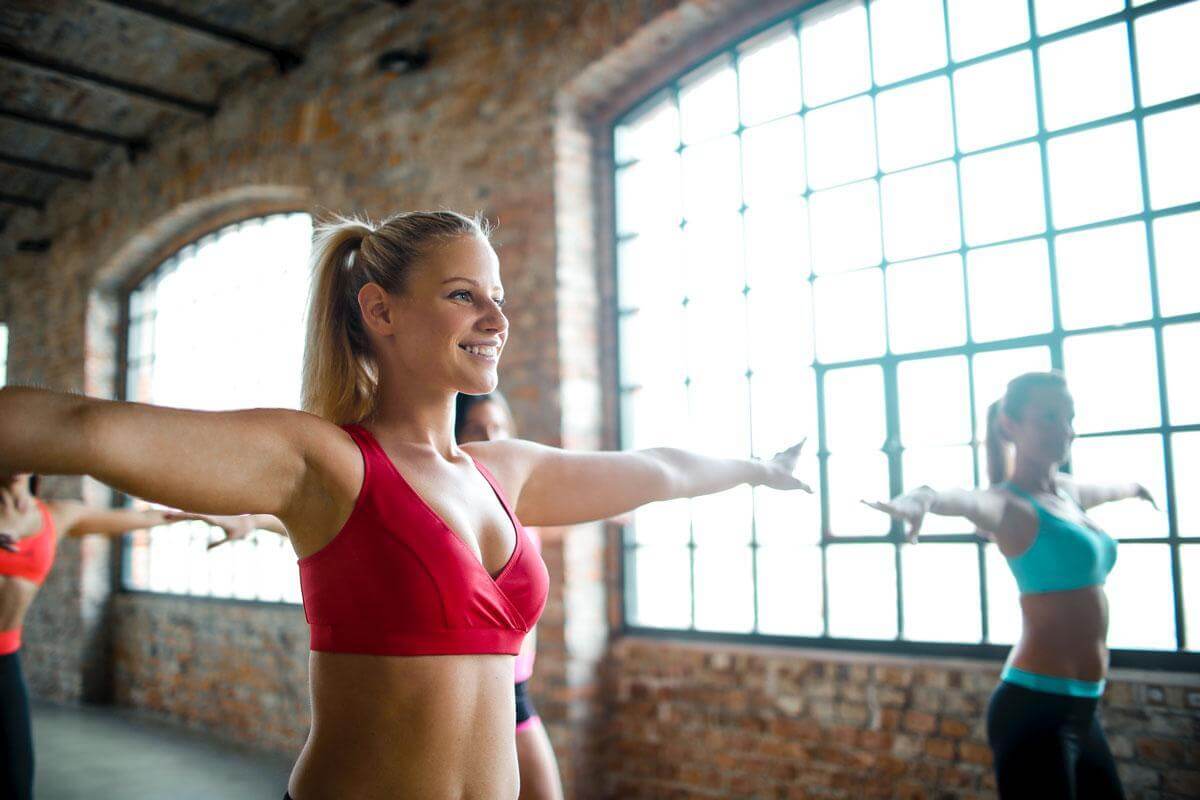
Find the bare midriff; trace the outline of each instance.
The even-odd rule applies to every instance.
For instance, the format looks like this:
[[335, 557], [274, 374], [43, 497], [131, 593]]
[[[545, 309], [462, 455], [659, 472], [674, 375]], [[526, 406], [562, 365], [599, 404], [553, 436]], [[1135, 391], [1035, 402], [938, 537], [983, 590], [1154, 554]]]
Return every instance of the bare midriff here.
[[1021, 597], [1023, 633], [1008, 658], [1011, 665], [1023, 670], [1042, 675], [1085, 681], [1100, 681], [1106, 676], [1108, 661], [1106, 638], [1108, 623], [1108, 608], [1103, 586], [1096, 585], [1068, 591], [1027, 594]]
[[313, 719], [310, 734], [290, 777], [289, 792], [295, 800], [390, 800], [401, 797], [416, 800], [516, 800], [520, 788], [515, 745], [515, 714], [513, 684], [513, 657], [504, 655], [441, 656], [373, 656], [314, 652], [309, 655]]
[[26, 579], [10, 576], [0, 576], [0, 631], [7, 631], [22, 627], [25, 615], [33, 601], [39, 589], [38, 585]]

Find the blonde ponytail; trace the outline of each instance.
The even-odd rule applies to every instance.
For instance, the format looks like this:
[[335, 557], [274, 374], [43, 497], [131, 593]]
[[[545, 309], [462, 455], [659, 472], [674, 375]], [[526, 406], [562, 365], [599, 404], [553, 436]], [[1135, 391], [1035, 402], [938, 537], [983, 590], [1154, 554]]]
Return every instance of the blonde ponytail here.
[[376, 225], [366, 220], [339, 217], [317, 228], [312, 255], [312, 289], [309, 306], [303, 376], [302, 401], [303, 409], [339, 425], [358, 422], [369, 416], [375, 408], [379, 381], [378, 368], [362, 319], [358, 303], [358, 293], [364, 285], [374, 282], [393, 295], [404, 291], [409, 271], [433, 242], [463, 235], [475, 235], [487, 240], [491, 230], [480, 217], [469, 217], [450, 211], [400, 213]]

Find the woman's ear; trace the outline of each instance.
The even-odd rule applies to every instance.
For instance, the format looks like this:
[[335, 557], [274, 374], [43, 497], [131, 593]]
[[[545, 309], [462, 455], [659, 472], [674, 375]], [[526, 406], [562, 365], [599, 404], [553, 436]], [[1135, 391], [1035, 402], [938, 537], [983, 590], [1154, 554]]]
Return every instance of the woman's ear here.
[[380, 336], [389, 336], [393, 333], [394, 312], [392, 303], [393, 299], [379, 284], [370, 281], [360, 289], [357, 297], [361, 316], [366, 329]]

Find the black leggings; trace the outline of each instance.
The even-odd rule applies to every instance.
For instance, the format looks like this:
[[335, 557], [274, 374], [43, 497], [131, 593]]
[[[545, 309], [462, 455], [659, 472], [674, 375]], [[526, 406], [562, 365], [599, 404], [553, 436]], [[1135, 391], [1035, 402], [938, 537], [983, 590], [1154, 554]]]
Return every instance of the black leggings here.
[[1081, 698], [1032, 690], [1002, 681], [992, 695], [987, 712], [987, 735], [993, 754], [1000, 799], [1005, 800], [1121, 800], [1125, 797], [1115, 765], [1096, 712], [1099, 698]]
[[33, 792], [34, 757], [28, 691], [22, 674], [19, 652], [0, 656], [0, 798], [7, 800], [31, 800]]

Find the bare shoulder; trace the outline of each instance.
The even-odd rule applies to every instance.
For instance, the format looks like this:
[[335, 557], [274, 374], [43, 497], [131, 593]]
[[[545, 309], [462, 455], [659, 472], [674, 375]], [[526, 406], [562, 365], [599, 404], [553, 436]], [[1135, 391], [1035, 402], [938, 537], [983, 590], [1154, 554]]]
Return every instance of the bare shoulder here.
[[56, 531], [61, 533], [68, 530], [74, 526], [86, 511], [87, 507], [82, 502], [71, 500], [48, 500], [42, 502], [49, 513]]
[[1037, 513], [1029, 501], [1009, 491], [993, 486], [987, 493], [995, 498], [998, 523], [991, 533], [1003, 555], [1013, 559], [1027, 550], [1036, 536], [1039, 522]]
[[339, 527], [349, 515], [361, 490], [365, 472], [361, 452], [350, 434], [342, 428], [324, 419], [302, 411], [280, 411], [280, 422], [287, 426], [288, 435], [304, 459], [304, 478], [283, 521], [298, 546], [315, 537], [322, 540], [331, 529]]
[[536, 465], [541, 455], [554, 449], [525, 440], [509, 439], [483, 442], [474, 442], [462, 445], [462, 449], [494, 475], [509, 496], [514, 497], [519, 493], [530, 473]]
[[1058, 473], [1055, 477], [1056, 486], [1060, 492], [1065, 493], [1077, 506], [1082, 506], [1081, 493], [1080, 484], [1071, 476], [1065, 473]]

